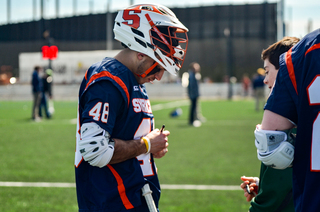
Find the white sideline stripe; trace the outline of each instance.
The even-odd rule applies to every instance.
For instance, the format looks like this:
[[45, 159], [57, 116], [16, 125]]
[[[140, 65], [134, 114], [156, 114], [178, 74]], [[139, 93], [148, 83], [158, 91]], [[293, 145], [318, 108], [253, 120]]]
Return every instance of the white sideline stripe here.
[[179, 106], [190, 105], [189, 100], [179, 100], [181, 101], [167, 102], [169, 103], [160, 104], [152, 105], [152, 111], [156, 111], [164, 109], [174, 108]]
[[[162, 189], [185, 190], [242, 190], [239, 185], [235, 186], [229, 185], [180, 185], [170, 184], [172, 185], [166, 184], [162, 184], [161, 187]], [[0, 182], [0, 187], [58, 187], [69, 188], [73, 188], [75, 187], [75, 183], [59, 183], [39, 182]]]
[[161, 189], [165, 189], [184, 190], [242, 190], [240, 187], [240, 185], [235, 186], [231, 185], [178, 185], [170, 184], [172, 185], [165, 184], [161, 184]]
[[40, 182], [0, 182], [0, 186], [3, 187], [64, 187], [66, 188], [75, 187], [75, 183], [58, 183]]

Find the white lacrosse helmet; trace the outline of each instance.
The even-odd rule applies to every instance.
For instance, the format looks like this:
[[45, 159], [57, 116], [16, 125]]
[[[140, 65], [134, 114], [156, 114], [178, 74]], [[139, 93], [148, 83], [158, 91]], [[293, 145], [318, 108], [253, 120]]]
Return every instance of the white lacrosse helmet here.
[[[188, 40], [187, 34], [188, 30], [177, 18], [173, 12], [168, 8], [164, 6], [155, 4], [138, 4], [129, 7], [123, 10], [119, 11], [115, 19], [114, 31], [115, 39], [121, 42], [132, 50], [145, 54], [152, 58], [156, 62], [153, 67], [159, 64], [166, 70], [174, 76], [179, 71], [183, 64], [187, 50]], [[145, 77], [149, 73], [144, 73], [141, 77]], [[147, 71], [150, 73], [153, 69]]]

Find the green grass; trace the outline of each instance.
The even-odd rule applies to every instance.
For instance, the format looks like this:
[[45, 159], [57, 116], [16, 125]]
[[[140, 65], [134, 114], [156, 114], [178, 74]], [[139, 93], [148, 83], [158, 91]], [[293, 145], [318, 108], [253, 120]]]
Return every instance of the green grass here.
[[[169, 151], [165, 157], [156, 160], [160, 182], [162, 184], [228, 185], [240, 185], [240, 175], [251, 175], [258, 176], [260, 164], [256, 157], [253, 132], [255, 125], [261, 121], [262, 112], [257, 113], [254, 109], [254, 102], [250, 100], [242, 101], [201, 101], [202, 114], [208, 119], [201, 127], [195, 128], [188, 125], [188, 106], [181, 106], [183, 112], [182, 116], [170, 119], [169, 114], [173, 108], [154, 111], [156, 127], [160, 128], [163, 123], [171, 133], [169, 137]], [[0, 101], [0, 181], [27, 182], [61, 182], [74, 183], [74, 165], [75, 137], [76, 125], [72, 120], [76, 118], [77, 102], [59, 101], [55, 102], [55, 113], [53, 119], [36, 122], [31, 121], [31, 101]], [[53, 211], [77, 211], [77, 204], [75, 188], [45, 188], [23, 187], [0, 187], [0, 211], [30, 211], [34, 212]], [[169, 190], [163, 189], [159, 207], [161, 212], [192, 211], [198, 212], [215, 211], [246, 211], [250, 205], [244, 199], [242, 190], [232, 191], [190, 190]], [[152, 105], [165, 102], [151, 100]]]

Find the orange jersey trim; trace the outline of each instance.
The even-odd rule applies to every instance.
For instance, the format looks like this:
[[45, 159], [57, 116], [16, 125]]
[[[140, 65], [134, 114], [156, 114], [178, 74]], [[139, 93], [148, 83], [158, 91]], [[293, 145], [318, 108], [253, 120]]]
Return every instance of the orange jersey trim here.
[[305, 56], [310, 52], [316, 49], [319, 49], [320, 47], [320, 43], [316, 44], [311, 47], [306, 51]]
[[289, 76], [296, 92], [298, 95], [297, 88], [297, 84], [295, 75], [294, 71], [294, 67], [292, 61], [292, 48], [286, 53], [285, 58], [286, 65], [289, 73]]
[[88, 69], [85, 73], [85, 77], [84, 75], [86, 81], [87, 79], [87, 77]]
[[95, 80], [101, 77], [108, 77], [112, 79], [118, 84], [119, 84], [122, 89], [123, 89], [126, 94], [128, 105], [129, 107], [130, 100], [130, 96], [127, 88], [124, 82], [118, 77], [113, 75], [110, 72], [104, 71], [101, 72], [92, 76], [86, 86], [85, 91], [91, 83]]
[[118, 184], [118, 189], [120, 197], [124, 205], [127, 210], [130, 209], [134, 208], [134, 207], [129, 200], [126, 194], [126, 193], [122, 178], [120, 176], [114, 168], [109, 164], [107, 165], [108, 167], [111, 171], [115, 177], [116, 180]]

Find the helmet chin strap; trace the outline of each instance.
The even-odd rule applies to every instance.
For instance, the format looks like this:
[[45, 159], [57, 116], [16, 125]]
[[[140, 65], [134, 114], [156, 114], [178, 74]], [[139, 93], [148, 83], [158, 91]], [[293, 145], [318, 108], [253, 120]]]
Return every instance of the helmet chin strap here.
[[142, 74], [141, 75], [139, 74], [134, 74], [137, 75], [139, 77], [144, 78], [159, 64], [156, 62]]

